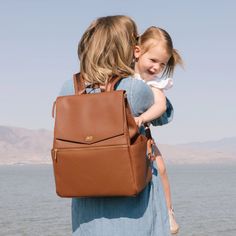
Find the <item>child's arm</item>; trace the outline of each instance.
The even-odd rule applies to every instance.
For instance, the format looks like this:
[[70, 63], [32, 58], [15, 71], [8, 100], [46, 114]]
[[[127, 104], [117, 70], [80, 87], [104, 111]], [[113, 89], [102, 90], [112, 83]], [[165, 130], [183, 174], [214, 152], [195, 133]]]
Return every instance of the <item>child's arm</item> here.
[[166, 110], [166, 98], [164, 92], [160, 89], [153, 87], [150, 88], [152, 89], [154, 96], [154, 104], [145, 112], [138, 117], [135, 117], [136, 124], [139, 126], [144, 123], [149, 122], [161, 116]]

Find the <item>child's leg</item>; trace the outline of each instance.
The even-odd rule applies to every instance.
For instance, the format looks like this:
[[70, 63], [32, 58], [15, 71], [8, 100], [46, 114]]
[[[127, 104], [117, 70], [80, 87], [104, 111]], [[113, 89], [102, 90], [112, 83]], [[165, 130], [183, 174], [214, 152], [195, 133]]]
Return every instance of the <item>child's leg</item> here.
[[166, 200], [166, 202], [168, 210], [170, 210], [172, 207], [171, 195], [170, 186], [166, 169], [164, 161], [162, 157], [163, 156], [157, 156], [156, 158], [158, 170], [160, 174], [161, 179], [163, 186], [165, 196]]
[[158, 146], [154, 145], [154, 154], [156, 157], [158, 171], [160, 175], [163, 187], [166, 200], [166, 202], [168, 210], [170, 226], [171, 233], [174, 234], [178, 232], [179, 230], [179, 226], [176, 221], [175, 218], [173, 209], [172, 204], [171, 195], [170, 186], [168, 178], [165, 164], [162, 156], [160, 150], [156, 147]]
[[158, 148], [156, 146], [157, 152], [155, 152], [156, 159], [157, 163], [158, 171], [160, 175], [163, 186], [165, 196], [166, 200], [166, 202], [168, 210], [172, 209], [172, 204], [171, 195], [170, 186], [167, 173], [165, 164], [162, 156]]

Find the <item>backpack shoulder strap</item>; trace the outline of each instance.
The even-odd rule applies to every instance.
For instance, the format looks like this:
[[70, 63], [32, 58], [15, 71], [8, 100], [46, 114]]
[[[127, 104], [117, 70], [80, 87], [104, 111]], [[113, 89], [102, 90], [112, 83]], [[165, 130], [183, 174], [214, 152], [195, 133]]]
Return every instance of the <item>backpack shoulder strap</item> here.
[[[85, 93], [86, 93], [86, 89], [85, 82], [83, 78], [80, 74], [81, 73], [77, 73], [73, 75], [74, 86], [75, 94], [78, 95]], [[109, 92], [110, 91], [114, 91], [115, 85], [123, 78], [116, 76], [114, 76], [110, 78], [104, 89], [103, 86], [96, 84], [95, 84], [91, 86], [95, 88], [100, 87], [104, 92], [104, 90]]]
[[114, 91], [115, 86], [122, 78], [117, 76], [113, 76], [108, 82], [106, 85], [106, 86], [105, 90], [108, 91]]
[[75, 94], [78, 95], [79, 95], [85, 92], [85, 84], [83, 79], [81, 75], [79, 74], [81, 73], [76, 73], [78, 74], [74, 74], [73, 77], [74, 86]]

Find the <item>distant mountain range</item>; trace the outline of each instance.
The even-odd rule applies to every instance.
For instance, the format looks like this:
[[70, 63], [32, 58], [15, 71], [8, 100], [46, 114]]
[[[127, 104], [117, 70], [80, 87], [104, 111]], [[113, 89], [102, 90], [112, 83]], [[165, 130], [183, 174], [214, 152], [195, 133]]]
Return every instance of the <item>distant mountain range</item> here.
[[184, 144], [183, 144], [180, 146], [187, 147], [185, 146], [197, 149], [208, 150], [215, 150], [231, 152], [236, 152], [236, 137], [229, 137], [231, 138], [226, 138], [215, 141], [197, 142], [190, 143]]
[[[53, 137], [52, 131], [42, 129], [38, 130], [32, 130], [23, 128], [3, 126], [0, 126], [0, 164], [46, 164], [51, 163], [50, 150], [52, 145]], [[159, 148], [166, 162], [170, 164], [206, 164], [215, 163], [224, 164], [236, 163], [236, 137], [229, 138], [225, 138], [217, 141], [199, 142], [190, 143], [178, 145], [174, 145], [158, 144]]]
[[47, 130], [32, 130], [23, 128], [0, 126], [0, 164], [10, 164], [33, 163], [37, 164], [42, 163], [50, 163], [50, 147], [53, 139], [52, 132]]

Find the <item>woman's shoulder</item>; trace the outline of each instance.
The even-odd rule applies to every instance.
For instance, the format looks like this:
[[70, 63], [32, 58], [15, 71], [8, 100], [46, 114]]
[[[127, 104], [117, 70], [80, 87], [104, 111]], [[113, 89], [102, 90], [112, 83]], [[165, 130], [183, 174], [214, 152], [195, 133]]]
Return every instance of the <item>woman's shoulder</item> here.
[[123, 78], [118, 84], [116, 87], [117, 90], [125, 90], [127, 94], [128, 101], [133, 115], [138, 116], [147, 110], [153, 103], [154, 99], [153, 94], [149, 86], [145, 84], [142, 80], [138, 80], [132, 77], [126, 77], [128, 78]]
[[[149, 99], [153, 100], [153, 95], [151, 90], [149, 86], [141, 80], [138, 80], [131, 76], [122, 79], [118, 82], [116, 86], [116, 90], [125, 90], [130, 98], [144, 98], [149, 100]], [[75, 93], [74, 88], [74, 84], [72, 79], [67, 79], [63, 84], [59, 93], [59, 96], [63, 96], [76, 94]]]
[[73, 80], [71, 79], [67, 79], [69, 80], [66, 80], [63, 84], [61, 89], [59, 93], [59, 96], [72, 95], [75, 93], [74, 88]]
[[129, 90], [135, 92], [139, 93], [142, 92], [146, 92], [150, 93], [151, 91], [149, 87], [146, 83], [141, 80], [139, 80], [133, 77], [134, 76], [131, 76], [121, 79], [116, 88], [116, 89], [120, 90], [123, 89], [127, 91], [128, 92]]

